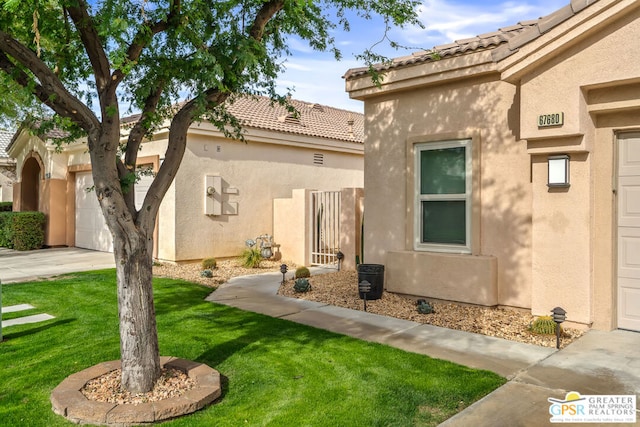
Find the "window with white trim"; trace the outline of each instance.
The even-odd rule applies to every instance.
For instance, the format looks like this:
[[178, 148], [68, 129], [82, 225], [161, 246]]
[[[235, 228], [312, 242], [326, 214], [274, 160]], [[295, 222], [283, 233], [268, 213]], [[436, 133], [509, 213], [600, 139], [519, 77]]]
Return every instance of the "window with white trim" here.
[[415, 182], [414, 235], [414, 248], [418, 250], [459, 253], [471, 253], [472, 165], [471, 139], [415, 144]]

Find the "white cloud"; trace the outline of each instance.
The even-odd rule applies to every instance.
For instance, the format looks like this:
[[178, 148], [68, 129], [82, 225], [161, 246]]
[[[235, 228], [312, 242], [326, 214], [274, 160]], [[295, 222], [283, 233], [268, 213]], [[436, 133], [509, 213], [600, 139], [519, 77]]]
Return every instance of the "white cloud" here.
[[[424, 0], [419, 12], [426, 29], [414, 27], [402, 29], [392, 29], [389, 33], [389, 38], [403, 46], [409, 46], [424, 49], [489, 32], [527, 20], [547, 15], [567, 5], [569, 0], [482, 1], [478, 0]], [[385, 35], [384, 26], [381, 20], [374, 19], [370, 21], [360, 20], [351, 20], [351, 31], [347, 33], [335, 31], [336, 45], [343, 48], [344, 60], [339, 62], [334, 60], [332, 54], [314, 52], [297, 39], [291, 39], [290, 46], [294, 54], [286, 62], [287, 70], [278, 81], [278, 86], [284, 91], [288, 86], [296, 89], [293, 96], [298, 99], [361, 112], [364, 104], [360, 101], [351, 100], [344, 91], [344, 81], [341, 77], [350, 68], [361, 67], [363, 64], [351, 59], [353, 53], [359, 53], [375, 44]], [[409, 54], [408, 49], [393, 50], [386, 41], [376, 46], [378, 52], [389, 57], [399, 57]]]
[[425, 25], [425, 29], [414, 27], [396, 32], [397, 36], [403, 37], [408, 43], [420, 45], [425, 48], [429, 48], [434, 45], [443, 44], [497, 30], [502, 27], [512, 25], [524, 20], [535, 19], [548, 14], [566, 5], [568, 0], [533, 0], [521, 2], [508, 1], [504, 2], [479, 2], [464, 0], [425, 0], [419, 10], [420, 19]]

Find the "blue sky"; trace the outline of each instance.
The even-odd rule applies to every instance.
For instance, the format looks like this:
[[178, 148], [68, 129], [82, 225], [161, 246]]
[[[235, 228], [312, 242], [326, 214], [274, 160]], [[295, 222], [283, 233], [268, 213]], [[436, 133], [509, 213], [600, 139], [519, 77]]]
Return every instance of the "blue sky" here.
[[[388, 36], [400, 45], [426, 49], [439, 45], [489, 32], [524, 21], [545, 16], [569, 4], [569, 0], [476, 1], [472, 0], [424, 0], [419, 12], [425, 29], [415, 28], [393, 29]], [[363, 111], [362, 101], [350, 100], [344, 89], [344, 81], [341, 76], [350, 68], [363, 66], [354, 59], [354, 55], [373, 45], [384, 36], [384, 27], [381, 21], [352, 20], [350, 33], [338, 32], [334, 36], [344, 58], [339, 62], [335, 61], [332, 54], [315, 52], [298, 40], [291, 40], [290, 45], [293, 55], [286, 60], [287, 70], [278, 81], [279, 88], [294, 88], [293, 97], [297, 99], [357, 111]], [[388, 43], [378, 44], [378, 51], [388, 57], [397, 57], [406, 55], [412, 52], [408, 50], [395, 50], [389, 47]]]

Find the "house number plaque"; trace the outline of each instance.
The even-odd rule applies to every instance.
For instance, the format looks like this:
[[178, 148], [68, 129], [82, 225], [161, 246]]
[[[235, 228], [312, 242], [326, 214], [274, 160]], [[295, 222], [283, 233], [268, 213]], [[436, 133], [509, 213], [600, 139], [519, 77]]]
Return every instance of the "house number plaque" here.
[[538, 127], [543, 127], [562, 126], [564, 122], [564, 113], [553, 113], [549, 114], [543, 114], [538, 116]]

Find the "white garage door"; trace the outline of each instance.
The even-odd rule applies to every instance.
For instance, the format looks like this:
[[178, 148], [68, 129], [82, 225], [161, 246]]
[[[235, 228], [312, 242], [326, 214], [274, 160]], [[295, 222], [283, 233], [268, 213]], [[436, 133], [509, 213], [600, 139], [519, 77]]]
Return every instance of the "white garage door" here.
[[[87, 189], [93, 187], [93, 180], [91, 172], [76, 173], [76, 232], [75, 238], [77, 247], [90, 249], [107, 252], [113, 252], [113, 241], [97, 199], [95, 191], [87, 191]], [[153, 180], [153, 176], [142, 176], [140, 180], [135, 186], [135, 202], [136, 209], [140, 209], [145, 196]]]
[[640, 331], [640, 133], [631, 133], [620, 136], [619, 141], [618, 214], [618, 328]]
[[108, 229], [94, 190], [88, 191], [86, 190], [93, 187], [93, 180], [91, 172], [76, 173], [76, 178], [75, 191], [76, 195], [75, 214], [75, 238], [76, 246], [78, 247], [108, 252], [113, 252], [113, 246], [111, 233]]
[[136, 210], [140, 210], [145, 197], [150, 186], [153, 181], [154, 177], [152, 176], [143, 175], [135, 185], [135, 206]]

